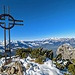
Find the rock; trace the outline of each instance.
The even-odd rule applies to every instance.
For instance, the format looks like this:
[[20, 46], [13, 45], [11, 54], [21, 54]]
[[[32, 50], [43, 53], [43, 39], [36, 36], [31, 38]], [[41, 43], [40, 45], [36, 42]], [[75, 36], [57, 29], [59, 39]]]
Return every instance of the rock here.
[[3, 72], [4, 70], [6, 74], [7, 72], [7, 75], [23, 75], [23, 67], [21, 63], [17, 61], [12, 64], [14, 65], [8, 66], [4, 66], [0, 68], [0, 74], [4, 75]]
[[6, 69], [8, 70], [7, 71], [8, 75], [12, 74], [11, 73], [11, 67], [10, 67]]
[[11, 70], [11, 74], [15, 74], [16, 70], [15, 67], [12, 67]]
[[3, 72], [3, 68], [1, 66], [0, 70], [0, 74]]
[[19, 71], [18, 71], [17, 75], [23, 75], [23, 73]]
[[66, 59], [65, 60], [67, 59], [72, 60], [70, 59], [75, 59], [75, 48], [73, 48], [70, 44], [66, 43], [62, 45], [58, 47], [58, 48], [56, 52], [57, 55], [61, 54], [62, 55], [62, 59]]
[[12, 74], [11, 73], [11, 71], [9, 70], [7, 71], [8, 75]]
[[13, 65], [11, 69], [11, 74], [23, 75], [23, 68], [21, 63], [17, 61], [13, 64]]
[[7, 68], [5, 66], [3, 66], [2, 65], [3, 71]]
[[23, 75], [23, 69], [21, 64], [18, 65], [18, 71], [19, 69], [18, 74], [19, 75]]

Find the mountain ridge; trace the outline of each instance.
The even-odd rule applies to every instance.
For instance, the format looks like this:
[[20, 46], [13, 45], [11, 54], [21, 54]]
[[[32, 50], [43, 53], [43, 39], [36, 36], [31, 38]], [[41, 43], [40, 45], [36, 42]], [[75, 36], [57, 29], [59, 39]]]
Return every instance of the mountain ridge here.
[[[61, 45], [65, 43], [72, 45], [74, 48], [75, 46], [75, 38], [50, 38], [48, 39], [41, 40], [31, 41], [23, 41], [25, 40], [16, 41], [18, 40], [14, 41], [12, 39], [11, 44], [11, 50], [14, 50], [18, 48], [26, 48], [30, 47], [33, 48], [37, 48], [41, 47], [45, 49], [52, 49], [55, 53], [57, 49], [60, 45]], [[4, 52], [3, 49], [4, 51], [4, 41], [0, 41], [0, 53], [1, 51]], [[7, 40], [7, 48], [9, 44]]]

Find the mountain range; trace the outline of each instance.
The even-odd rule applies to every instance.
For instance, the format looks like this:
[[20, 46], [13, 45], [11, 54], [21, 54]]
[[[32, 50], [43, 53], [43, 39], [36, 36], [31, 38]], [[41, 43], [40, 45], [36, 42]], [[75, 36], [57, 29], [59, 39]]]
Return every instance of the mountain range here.
[[[57, 49], [60, 45], [61, 45], [65, 43], [67, 43], [73, 46], [74, 48], [75, 46], [75, 38], [51, 38], [42, 40], [32, 41], [23, 41], [25, 40], [17, 41], [11, 41], [11, 49], [12, 51], [18, 48], [26, 48], [30, 47], [33, 48], [37, 48], [42, 47], [42, 48], [50, 50], [51, 48], [55, 53]], [[4, 52], [4, 41], [0, 41], [0, 52]], [[7, 40], [7, 49], [9, 45], [8, 41]]]

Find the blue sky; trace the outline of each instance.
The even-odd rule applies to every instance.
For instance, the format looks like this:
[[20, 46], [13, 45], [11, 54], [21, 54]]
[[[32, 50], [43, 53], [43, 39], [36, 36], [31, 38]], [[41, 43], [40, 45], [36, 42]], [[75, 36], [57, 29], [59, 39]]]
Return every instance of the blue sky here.
[[[75, 0], [0, 0], [0, 13], [1, 15], [3, 11], [2, 7], [3, 5], [8, 6], [10, 6], [10, 14], [16, 19], [21, 19], [25, 21], [23, 22], [24, 26], [20, 27], [22, 26], [16, 26], [12, 29], [11, 30], [11, 39], [14, 40], [32, 40], [41, 39], [55, 37], [73, 37], [74, 39], [75, 35]], [[0, 40], [3, 40], [3, 30], [4, 29], [0, 28]]]

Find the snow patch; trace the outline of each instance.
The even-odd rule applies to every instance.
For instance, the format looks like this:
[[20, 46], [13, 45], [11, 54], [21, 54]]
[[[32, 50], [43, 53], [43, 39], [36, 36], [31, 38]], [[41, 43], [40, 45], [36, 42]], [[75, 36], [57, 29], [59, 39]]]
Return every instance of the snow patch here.
[[[33, 62], [30, 61], [32, 60], [34, 60], [29, 57], [29, 56], [25, 59], [20, 59], [18, 56], [17, 58], [11, 57], [13, 58], [12, 61], [13, 62], [14, 61], [18, 61], [22, 63], [24, 68], [25, 68], [24, 73], [23, 71], [23, 75], [64, 75], [59, 71], [61, 70], [59, 70], [55, 67], [54, 66], [54, 65], [50, 59], [47, 59], [45, 63], [44, 61], [44, 64], [40, 64]], [[2, 65], [5, 61], [4, 57], [3, 59], [2, 57], [0, 60], [0, 66], [2, 66]]]

